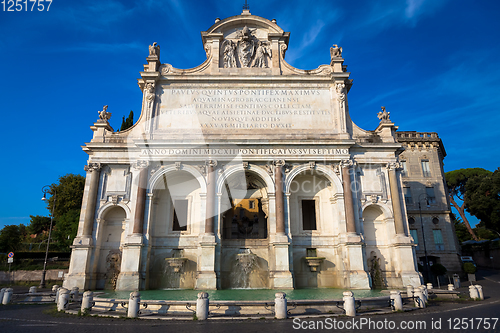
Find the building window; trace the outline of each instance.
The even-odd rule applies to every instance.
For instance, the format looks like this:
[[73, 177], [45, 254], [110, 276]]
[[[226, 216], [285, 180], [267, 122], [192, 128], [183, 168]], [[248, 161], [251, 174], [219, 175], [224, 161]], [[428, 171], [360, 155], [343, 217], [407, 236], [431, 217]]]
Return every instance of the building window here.
[[436, 250], [444, 250], [444, 243], [441, 230], [437, 229], [436, 228], [433, 232], [434, 241], [436, 248]]
[[402, 166], [402, 170], [401, 172], [403, 177], [404, 177], [408, 176], [407, 163], [404, 159], [403, 161], [401, 161]]
[[404, 196], [405, 200], [405, 203], [408, 205], [412, 204], [412, 196], [410, 187], [403, 187]]
[[430, 167], [429, 165], [429, 161], [427, 160], [422, 160], [421, 163], [423, 175], [423, 177], [431, 177]]
[[435, 217], [432, 218], [432, 223], [436, 225], [439, 223], [439, 218]]
[[429, 204], [435, 204], [436, 202], [435, 192], [433, 187], [426, 187], [426, 191], [427, 199]]
[[416, 229], [410, 229], [410, 234], [412, 237], [414, 241], [414, 243], [416, 246], [416, 250], [419, 250], [419, 247], [418, 234]]
[[408, 220], [409, 224], [415, 224], [415, 219], [412, 217], [408, 217]]
[[315, 200], [302, 200], [302, 212], [303, 230], [317, 230], [316, 221], [316, 205]]
[[251, 200], [249, 202], [249, 209], [255, 209], [255, 201]]
[[175, 200], [174, 202], [173, 225], [173, 231], [186, 231], [187, 229], [188, 206], [188, 200]]

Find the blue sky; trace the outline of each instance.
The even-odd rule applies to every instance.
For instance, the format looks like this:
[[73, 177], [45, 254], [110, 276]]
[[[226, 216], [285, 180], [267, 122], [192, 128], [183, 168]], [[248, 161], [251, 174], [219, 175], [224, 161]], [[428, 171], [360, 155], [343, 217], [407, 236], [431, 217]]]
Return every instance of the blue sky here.
[[[82, 173], [88, 156], [79, 147], [92, 138], [91, 126], [106, 103], [113, 114], [110, 123], [117, 130], [123, 117], [133, 110], [137, 120], [141, 105], [141, 94], [136, 81], [148, 54], [148, 46], [156, 41], [161, 47], [161, 61], [179, 68], [190, 68], [198, 65], [206, 59], [199, 32], [209, 28], [217, 17], [222, 18], [240, 14], [244, 1], [224, 0], [144, 0], [140, 1], [110, 0], [83, 0], [75, 1], [53, 0], [49, 12], [0, 12], [0, 67], [2, 75], [0, 82], [0, 107], [3, 125], [0, 204], [0, 228], [9, 224], [29, 223], [29, 215], [48, 214], [41, 200], [43, 186], [57, 181], [58, 177], [68, 173]], [[329, 62], [329, 49], [332, 44], [340, 44], [354, 84], [348, 96], [351, 117], [362, 128], [370, 130], [378, 125], [377, 113], [382, 105], [386, 106], [399, 130], [438, 131], [446, 147], [445, 171], [471, 167], [480, 167], [494, 171], [499, 165], [500, 81], [500, 1], [393, 0], [375, 1], [354, 1], [250, 0], [251, 14], [275, 20], [283, 29], [291, 33], [286, 60], [297, 68], [310, 69]]]

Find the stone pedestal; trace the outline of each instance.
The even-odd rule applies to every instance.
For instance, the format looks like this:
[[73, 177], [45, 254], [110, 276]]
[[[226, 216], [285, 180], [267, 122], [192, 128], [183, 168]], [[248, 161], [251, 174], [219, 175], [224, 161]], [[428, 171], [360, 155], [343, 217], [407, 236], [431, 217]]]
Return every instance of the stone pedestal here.
[[217, 277], [215, 271], [215, 253], [217, 243], [216, 243], [214, 235], [209, 235], [205, 234], [201, 239], [199, 244], [198, 269], [195, 289], [212, 290], [217, 290]]
[[273, 242], [274, 254], [274, 266], [275, 268], [271, 275], [271, 280], [270, 282], [271, 288], [278, 289], [292, 289], [294, 288], [292, 275], [290, 271], [289, 252], [289, 248], [290, 244], [288, 241], [288, 237], [284, 235], [280, 236], [277, 235], [274, 244]]
[[139, 273], [141, 253], [143, 245], [143, 238], [142, 234], [136, 234], [128, 237], [127, 236], [122, 255], [121, 271], [118, 277], [116, 285], [116, 290], [139, 290], [141, 285], [140, 273]]

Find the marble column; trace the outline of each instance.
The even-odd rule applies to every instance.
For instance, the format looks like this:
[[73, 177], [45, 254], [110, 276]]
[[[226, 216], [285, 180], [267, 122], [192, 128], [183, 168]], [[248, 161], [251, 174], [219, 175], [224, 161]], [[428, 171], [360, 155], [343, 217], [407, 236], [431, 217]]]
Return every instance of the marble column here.
[[96, 205], [100, 174], [100, 170], [101, 166], [100, 163], [88, 163], [90, 164], [84, 167], [85, 171], [90, 172], [89, 183], [89, 190], [87, 200], [87, 204], [86, 208], [84, 221], [83, 232], [82, 236], [86, 237], [90, 237], [92, 236]]
[[344, 194], [345, 211], [346, 219], [346, 233], [356, 233], [354, 208], [352, 193], [350, 173], [351, 167], [353, 164], [353, 160], [346, 160], [341, 163], [342, 169], [343, 186]]
[[280, 235], [284, 235], [285, 233], [284, 205], [283, 178], [283, 167], [285, 163], [282, 159], [275, 162], [275, 195], [276, 217], [276, 233]]
[[397, 234], [405, 236], [405, 233], [403, 219], [398, 183], [397, 176], [397, 170], [399, 167], [399, 163], [389, 163], [387, 166], [389, 176], [389, 180], [391, 195], [391, 199], [394, 215], [395, 229]]
[[140, 168], [138, 186], [137, 190], [136, 205], [135, 213], [134, 217], [133, 234], [143, 234], [144, 214], [145, 210], [145, 206], [147, 187], [148, 170], [147, 165], [147, 161], [146, 164], [138, 166]]
[[207, 186], [206, 205], [205, 234], [214, 234], [214, 222], [215, 216], [214, 218], [215, 195], [216, 179], [214, 170], [217, 164], [216, 160], [209, 160], [207, 163]]

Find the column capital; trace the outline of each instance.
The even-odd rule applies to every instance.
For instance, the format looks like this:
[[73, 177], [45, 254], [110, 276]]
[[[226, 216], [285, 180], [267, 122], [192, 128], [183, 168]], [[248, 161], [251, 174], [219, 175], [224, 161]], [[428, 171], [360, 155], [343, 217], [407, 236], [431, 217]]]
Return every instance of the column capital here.
[[100, 170], [102, 166], [101, 163], [95, 162], [89, 162], [88, 165], [84, 166], [84, 170], [90, 172], [94, 171], [98, 171]]
[[347, 168], [352, 167], [356, 165], [356, 162], [351, 158], [347, 159], [345, 159], [340, 161], [339, 164], [340, 167], [343, 168]]
[[136, 160], [132, 165], [133, 168], [139, 170], [146, 168], [149, 166], [149, 161], [145, 160]]
[[216, 167], [218, 163], [217, 164], [217, 160], [210, 159], [206, 161], [205, 160], [205, 164], [206, 166], [215, 168]]
[[286, 163], [285, 160], [274, 160], [273, 163], [276, 167], [281, 167], [285, 166]]
[[390, 162], [386, 164], [386, 169], [391, 170], [395, 170], [395, 171], [399, 170], [403, 168], [401, 162]]

